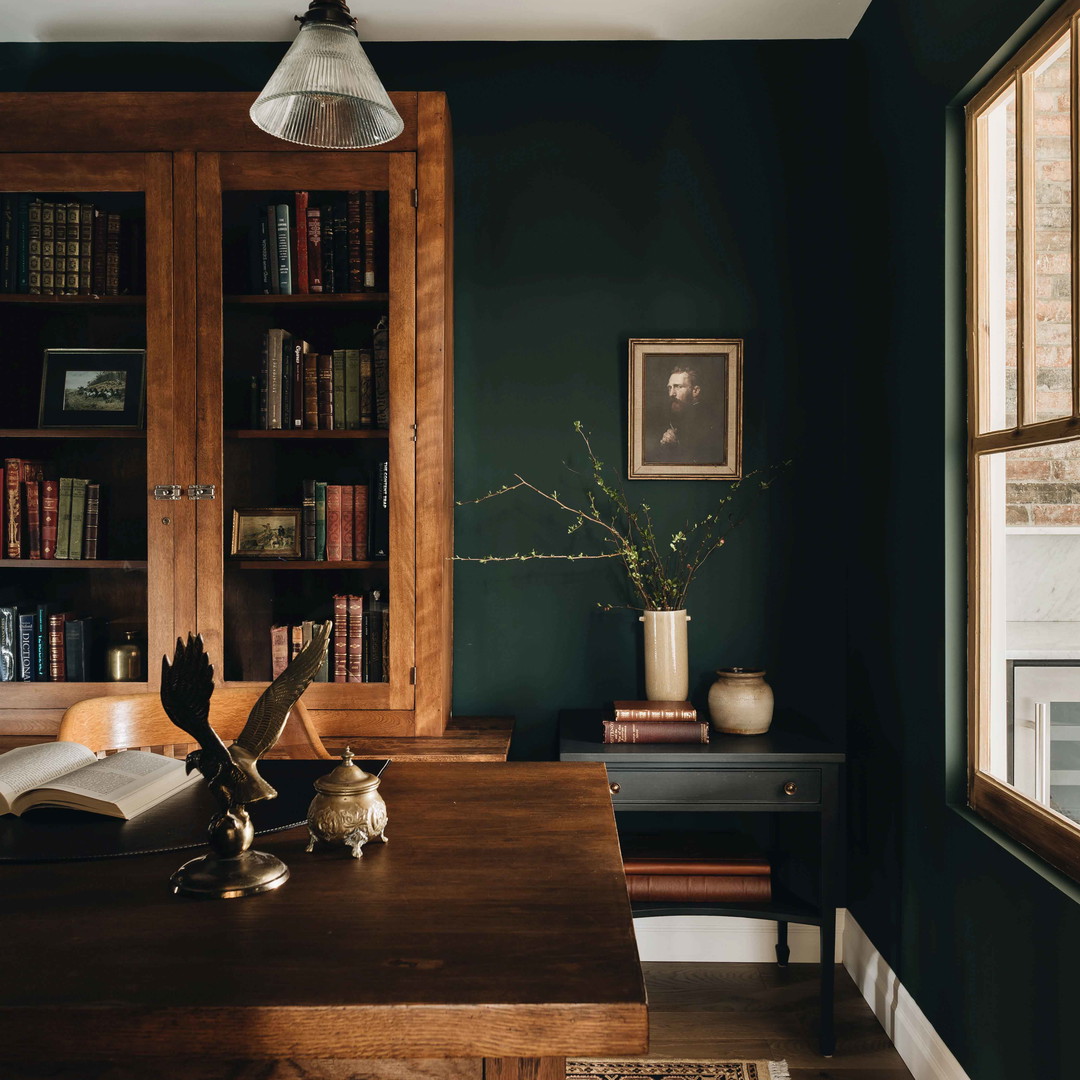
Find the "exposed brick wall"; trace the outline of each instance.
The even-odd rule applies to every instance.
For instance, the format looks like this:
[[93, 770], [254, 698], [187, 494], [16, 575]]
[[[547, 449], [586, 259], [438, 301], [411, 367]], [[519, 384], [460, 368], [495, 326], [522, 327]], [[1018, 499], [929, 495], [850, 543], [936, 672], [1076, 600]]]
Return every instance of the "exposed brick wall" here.
[[[1068, 51], [1036, 76], [1033, 101], [1035, 129], [1035, 311], [1036, 419], [1043, 420], [1072, 414], [1071, 366], [1071, 236], [1070, 87]], [[1009, 452], [1006, 467], [1007, 524], [1047, 526], [1080, 525], [1080, 442]], [[1006, 412], [1011, 421], [1016, 414], [1016, 311], [1013, 303], [1006, 313]], [[1009, 112], [1010, 143], [1007, 215], [1015, 222], [1014, 111]], [[1007, 295], [1015, 298], [1015, 233], [1010, 229], [1006, 275]]]

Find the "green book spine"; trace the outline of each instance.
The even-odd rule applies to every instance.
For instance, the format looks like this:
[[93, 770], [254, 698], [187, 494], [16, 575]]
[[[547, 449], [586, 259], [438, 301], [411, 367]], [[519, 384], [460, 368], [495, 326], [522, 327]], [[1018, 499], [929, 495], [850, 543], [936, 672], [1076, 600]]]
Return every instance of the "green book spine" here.
[[83, 539], [88, 480], [75, 478], [72, 481], [71, 514], [68, 558], [72, 560], [81, 560], [83, 556]]
[[345, 404], [346, 430], [358, 430], [361, 425], [361, 366], [359, 349], [345, 349]]
[[320, 561], [326, 561], [326, 490], [327, 484], [323, 482], [315, 482], [315, 560]]
[[57, 524], [56, 559], [70, 559], [70, 534], [72, 507], [72, 477], [61, 477], [59, 481], [59, 492], [57, 518]]
[[346, 428], [346, 368], [345, 363], [346, 353], [345, 349], [334, 349], [332, 353], [333, 412], [333, 428], [340, 430]]

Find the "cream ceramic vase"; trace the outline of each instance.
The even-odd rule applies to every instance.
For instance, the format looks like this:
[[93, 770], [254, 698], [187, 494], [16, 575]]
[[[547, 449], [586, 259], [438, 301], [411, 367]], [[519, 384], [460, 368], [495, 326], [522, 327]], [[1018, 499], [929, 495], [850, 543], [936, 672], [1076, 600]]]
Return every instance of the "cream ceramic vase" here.
[[709, 714], [713, 728], [719, 733], [753, 735], [767, 732], [771, 724], [774, 702], [773, 690], [764, 680], [765, 671], [737, 668], [716, 670], [717, 679], [710, 688], [708, 699]]
[[646, 610], [639, 619], [644, 625], [645, 694], [648, 701], [684, 701], [688, 698], [689, 684], [687, 642], [687, 627], [690, 617], [685, 610], [673, 611]]

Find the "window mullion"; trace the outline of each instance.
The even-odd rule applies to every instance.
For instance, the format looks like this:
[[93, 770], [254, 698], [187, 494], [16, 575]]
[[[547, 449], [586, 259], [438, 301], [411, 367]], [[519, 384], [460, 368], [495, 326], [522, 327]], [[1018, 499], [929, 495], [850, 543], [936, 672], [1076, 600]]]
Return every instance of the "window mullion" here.
[[1035, 149], [1032, 75], [1030, 71], [1017, 74], [1015, 81], [1016, 166], [1016, 235], [1017, 281], [1017, 426], [1023, 426], [1034, 419], [1036, 365], [1035, 360]]

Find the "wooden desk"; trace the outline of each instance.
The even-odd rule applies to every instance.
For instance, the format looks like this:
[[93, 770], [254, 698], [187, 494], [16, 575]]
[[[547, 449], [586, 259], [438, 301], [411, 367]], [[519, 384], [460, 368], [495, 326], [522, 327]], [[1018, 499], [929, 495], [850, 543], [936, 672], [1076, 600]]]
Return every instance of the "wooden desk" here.
[[391, 760], [444, 761], [506, 761], [514, 722], [513, 717], [452, 717], [441, 736], [388, 737], [374, 736], [323, 736], [324, 744], [330, 752], [339, 755], [347, 744], [351, 747], [356, 757], [366, 759], [387, 758]]
[[[408, 1074], [469, 1080], [562, 1080], [564, 1057], [636, 1054], [647, 1049], [647, 1011], [604, 769], [596, 764], [531, 763], [465, 764], [394, 762], [380, 785], [389, 807], [388, 845], [370, 844], [359, 861], [335, 853], [305, 854], [302, 829], [256, 838], [255, 847], [284, 857], [293, 876], [276, 892], [237, 901], [196, 901], [170, 895], [168, 876], [191, 852], [0, 868], [0, 911], [6, 976], [0, 989], [0, 1071], [6, 1080], [71, 1077], [73, 1062], [120, 1062], [122, 1067], [87, 1065], [76, 1074], [83, 1080], [121, 1076], [209, 1080], [296, 1076], [314, 1080], [404, 1075], [402, 1069], [371, 1059], [426, 1059]], [[290, 1071], [270, 1071], [266, 1059], [288, 1059]]]
[[840, 883], [842, 789], [839, 776], [845, 755], [824, 744], [777, 727], [763, 736], [718, 735], [713, 731], [709, 744], [603, 744], [600, 712], [581, 710], [561, 713], [559, 757], [564, 761], [605, 762], [615, 812], [706, 812], [792, 814], [812, 814], [818, 817], [817, 896], [809, 898], [796, 895], [774, 878], [771, 904], [736, 904], [643, 902], [632, 905], [635, 917], [713, 914], [776, 920], [778, 928], [777, 959], [782, 966], [788, 961], [787, 923], [818, 925], [820, 938], [820, 1043], [822, 1055], [831, 1056], [835, 1045], [833, 1018], [835, 925]]

